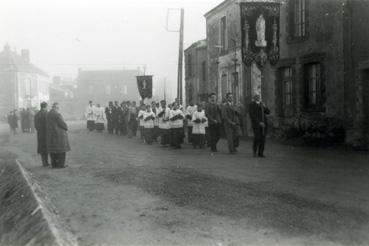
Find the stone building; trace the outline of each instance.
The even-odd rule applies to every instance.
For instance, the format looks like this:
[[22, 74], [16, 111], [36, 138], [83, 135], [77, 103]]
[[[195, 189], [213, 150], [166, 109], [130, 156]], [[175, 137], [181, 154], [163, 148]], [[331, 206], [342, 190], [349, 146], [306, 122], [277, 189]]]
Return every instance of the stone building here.
[[202, 40], [193, 44], [184, 51], [185, 57], [185, 72], [186, 106], [191, 102], [196, 104], [207, 100], [208, 93], [207, 86], [208, 71], [207, 70], [207, 49], [206, 40]]
[[319, 1], [297, 0], [289, 0], [281, 8], [281, 30], [286, 30], [280, 37], [280, 60], [276, 66], [275, 99], [276, 108], [275, 113], [279, 120], [278, 125], [290, 125], [293, 121], [314, 122], [327, 118], [341, 121], [346, 133], [346, 142], [352, 143], [363, 140], [368, 132], [368, 93], [365, 87], [368, 83], [367, 77], [369, 54], [369, 28], [366, 24], [369, 20], [369, 1], [359, 0], [348, 1], [344, 0], [329, 0]]
[[135, 101], [139, 101], [140, 99], [139, 93], [137, 87], [137, 83], [136, 76], [140, 75], [140, 70], [82, 70], [80, 69], [78, 73], [76, 96], [79, 102], [82, 105], [83, 111], [89, 100], [95, 101], [93, 103], [99, 103], [103, 106], [107, 106], [109, 101], [128, 101], [126, 100]]
[[[262, 1], [250, 0], [226, 0], [205, 14], [207, 34], [207, 56], [208, 82], [205, 89], [209, 92], [215, 91], [221, 100], [227, 92], [233, 92], [236, 102], [245, 106], [251, 101], [254, 94], [261, 94], [263, 100], [269, 107], [272, 113], [270, 119], [274, 130], [282, 132], [289, 128], [313, 128], [318, 126], [317, 136], [338, 125], [344, 129], [346, 143], [368, 142], [369, 122], [369, 28], [367, 24], [369, 20], [369, 1], [363, 0], [287, 0], [283, 1], [273, 0]], [[263, 33], [261, 33], [257, 23], [261, 20]], [[245, 124], [246, 129], [250, 129], [249, 124]], [[244, 113], [247, 114], [247, 106]], [[259, 42], [262, 37], [263, 42]]]
[[3, 50], [0, 54], [0, 114], [2, 115], [6, 114], [11, 110], [23, 108], [38, 108], [41, 101], [49, 101], [49, 88], [50, 80], [48, 75], [30, 62], [29, 50], [22, 50], [20, 55], [16, 52], [11, 50], [9, 45], [5, 45]]
[[209, 82], [207, 88], [209, 92], [215, 92], [220, 100], [224, 97], [227, 92], [233, 92], [236, 103], [244, 103], [245, 93], [245, 83], [241, 83], [245, 80], [245, 72], [241, 60], [241, 32], [240, 7], [235, 0], [226, 0], [205, 14], [206, 21], [207, 47], [208, 80]]

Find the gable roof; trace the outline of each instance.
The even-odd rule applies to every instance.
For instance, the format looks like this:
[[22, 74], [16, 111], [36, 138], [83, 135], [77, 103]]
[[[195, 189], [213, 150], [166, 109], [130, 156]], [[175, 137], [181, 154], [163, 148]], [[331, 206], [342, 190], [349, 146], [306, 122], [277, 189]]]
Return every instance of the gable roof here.
[[4, 48], [4, 49], [0, 54], [0, 71], [9, 71], [11, 70], [19, 72], [35, 73], [46, 77], [50, 76], [42, 70], [37, 67], [23, 58], [23, 57], [12, 51], [10, 49]]

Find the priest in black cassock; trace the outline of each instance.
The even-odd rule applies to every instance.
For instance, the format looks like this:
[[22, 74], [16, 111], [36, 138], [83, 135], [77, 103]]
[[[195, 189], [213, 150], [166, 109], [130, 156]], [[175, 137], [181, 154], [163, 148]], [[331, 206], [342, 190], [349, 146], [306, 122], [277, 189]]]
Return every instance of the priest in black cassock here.
[[265, 157], [264, 153], [267, 131], [268, 127], [268, 123], [266, 115], [270, 114], [270, 111], [261, 100], [261, 96], [257, 94], [253, 96], [253, 101], [250, 103], [249, 108], [249, 114], [253, 130], [254, 136], [253, 147], [253, 151], [254, 157]]

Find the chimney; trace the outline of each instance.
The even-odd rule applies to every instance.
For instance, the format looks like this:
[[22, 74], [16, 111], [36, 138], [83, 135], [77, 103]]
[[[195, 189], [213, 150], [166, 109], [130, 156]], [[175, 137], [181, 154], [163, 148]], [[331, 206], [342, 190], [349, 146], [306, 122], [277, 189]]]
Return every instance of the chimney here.
[[21, 54], [22, 58], [27, 62], [25, 63], [30, 63], [30, 53], [28, 49], [23, 49], [21, 50]]

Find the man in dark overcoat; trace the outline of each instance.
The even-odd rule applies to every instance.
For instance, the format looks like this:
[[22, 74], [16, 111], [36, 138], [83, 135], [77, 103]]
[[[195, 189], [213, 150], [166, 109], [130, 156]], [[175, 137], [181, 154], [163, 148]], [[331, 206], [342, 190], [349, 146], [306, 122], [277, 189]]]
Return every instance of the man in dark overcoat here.
[[68, 127], [59, 111], [59, 103], [54, 103], [51, 109], [47, 115], [47, 148], [51, 158], [51, 162], [52, 168], [64, 168], [65, 166], [66, 152], [70, 151], [71, 149], [69, 144], [67, 130], [68, 132]]
[[10, 127], [11, 132], [15, 135], [16, 134], [16, 130], [18, 127], [18, 119], [17, 112], [18, 111], [14, 110], [10, 112], [8, 116], [8, 123]]
[[113, 116], [114, 106], [112, 100], [111, 102], [110, 100], [109, 105], [105, 110], [105, 112], [107, 120], [107, 126], [109, 134], [114, 134], [114, 120]]
[[221, 112], [224, 125], [225, 132], [228, 144], [228, 149], [230, 154], [235, 154], [237, 151], [239, 134], [240, 130], [240, 125], [239, 118], [237, 114], [235, 106], [233, 102], [233, 97], [232, 93], [227, 93], [226, 95], [225, 102], [223, 105]]
[[35, 114], [34, 121], [34, 125], [37, 132], [37, 153], [41, 155], [42, 163], [43, 166], [49, 166], [48, 158], [47, 141], [47, 114], [48, 114], [47, 110], [47, 106], [48, 106], [46, 102], [42, 102], [40, 105], [40, 111]]
[[253, 130], [254, 136], [253, 147], [253, 151], [254, 157], [265, 157], [264, 154], [265, 145], [268, 126], [268, 123], [266, 115], [270, 114], [270, 111], [261, 100], [261, 99], [260, 95], [256, 94], [253, 99], [249, 106], [249, 114]]

